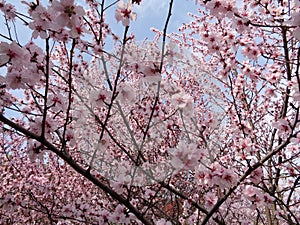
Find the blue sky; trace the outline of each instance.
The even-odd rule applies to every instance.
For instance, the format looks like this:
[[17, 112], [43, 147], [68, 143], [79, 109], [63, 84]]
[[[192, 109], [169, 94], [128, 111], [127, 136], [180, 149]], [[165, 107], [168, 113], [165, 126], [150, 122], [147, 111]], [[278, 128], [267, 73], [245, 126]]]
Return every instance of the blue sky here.
[[[141, 37], [143, 35], [138, 31], [150, 32], [143, 34], [149, 35], [153, 34], [148, 30], [152, 27], [162, 30], [164, 26], [166, 18], [168, 12], [169, 2], [168, 0], [143, 0], [141, 6], [135, 8], [136, 13], [137, 12], [138, 16], [137, 21], [133, 25], [132, 29], [136, 29]], [[174, 4], [171, 18], [168, 29], [168, 32], [175, 31], [180, 27], [183, 22], [187, 23], [192, 19], [187, 15], [189, 11], [190, 12], [196, 12], [196, 5], [194, 4], [194, 0], [188, 0], [190, 1], [182, 0], [174, 0]]]

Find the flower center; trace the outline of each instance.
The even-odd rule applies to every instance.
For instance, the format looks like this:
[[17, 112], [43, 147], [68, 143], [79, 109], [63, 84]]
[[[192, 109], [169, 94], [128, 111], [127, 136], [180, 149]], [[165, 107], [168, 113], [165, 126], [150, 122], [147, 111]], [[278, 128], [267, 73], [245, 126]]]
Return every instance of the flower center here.
[[75, 14], [76, 14], [74, 10], [76, 8], [73, 6], [67, 6], [64, 11], [64, 13], [65, 13], [70, 17]]

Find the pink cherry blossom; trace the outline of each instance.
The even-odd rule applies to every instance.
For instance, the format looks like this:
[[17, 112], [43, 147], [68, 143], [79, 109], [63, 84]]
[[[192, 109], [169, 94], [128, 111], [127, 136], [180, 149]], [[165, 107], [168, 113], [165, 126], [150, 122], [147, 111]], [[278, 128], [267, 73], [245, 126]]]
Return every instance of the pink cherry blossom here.
[[135, 21], [137, 16], [135, 12], [131, 11], [133, 10], [133, 6], [132, 3], [128, 2], [126, 3], [125, 4], [123, 0], [120, 0], [118, 3], [117, 8], [115, 13], [115, 17], [117, 21], [117, 22], [122, 21], [123, 26], [129, 26], [130, 24], [130, 20]]
[[157, 82], [161, 80], [161, 75], [159, 71], [159, 65], [156, 63], [152, 62], [148, 62], [138, 66], [138, 72], [144, 75], [144, 80], [150, 82]]
[[135, 96], [135, 91], [132, 87], [128, 85], [124, 85], [119, 92], [117, 98], [120, 102], [127, 102], [131, 104], [134, 103], [136, 97]]
[[263, 172], [262, 168], [257, 168], [259, 169], [254, 170], [251, 174], [249, 178], [253, 183], [258, 184], [260, 182], [261, 182], [263, 176]]
[[210, 192], [206, 194], [204, 198], [205, 198], [205, 206], [208, 210], [212, 208], [217, 202], [218, 201], [218, 197], [216, 196], [217, 195], [211, 192]]
[[13, 43], [9, 44], [5, 42], [1, 42], [0, 45], [0, 66], [1, 66], [9, 62], [16, 63], [22, 63], [23, 60], [26, 60], [26, 54], [25, 50], [20, 47], [16, 42], [11, 42]]
[[300, 145], [300, 133], [297, 133], [296, 137], [291, 138], [291, 144], [293, 144], [299, 147]]
[[102, 107], [107, 103], [109, 102], [110, 93], [105, 90], [93, 90], [90, 95], [89, 100], [92, 105], [98, 107]]
[[26, 88], [26, 83], [30, 82], [31, 81], [30, 76], [31, 75], [22, 73], [22, 69], [14, 69], [10, 68], [6, 77], [6, 81], [8, 85], [11, 89], [15, 89]]
[[42, 39], [44, 39], [48, 37], [48, 29], [49, 31], [52, 27], [55, 19], [53, 11], [51, 8], [46, 8], [40, 5], [38, 5], [34, 10], [30, 10], [30, 15], [32, 16], [33, 20], [33, 21], [29, 23], [29, 28], [31, 28], [33, 30], [32, 37], [36, 39], [39, 35]]
[[171, 149], [169, 150], [172, 155], [172, 159], [171, 163], [173, 167], [177, 170], [183, 169], [187, 170], [188, 169], [196, 169], [194, 168], [198, 165], [199, 155], [200, 155], [196, 145], [192, 144], [187, 144], [181, 141], [176, 149]]
[[4, 0], [2, 0], [0, 3], [0, 9], [4, 14], [8, 20], [13, 20], [15, 18], [16, 14], [16, 10], [14, 5], [7, 3], [6, 4]]
[[172, 94], [172, 99], [174, 103], [178, 108], [178, 109], [182, 110], [183, 113], [188, 116], [189, 114], [190, 116], [193, 112], [193, 99], [190, 95], [182, 93], [177, 93], [173, 95]]
[[83, 24], [82, 18], [85, 14], [85, 12], [82, 6], [79, 6], [74, 4], [74, 0], [62, 0], [60, 1], [54, 0], [51, 5], [50, 10], [54, 11], [57, 16], [55, 17], [51, 26], [51, 29], [58, 32], [59, 33], [66, 27], [70, 29], [69, 32], [71, 37], [73, 38], [77, 38], [81, 36], [88, 31], [84, 27], [83, 29], [82, 22]]
[[291, 128], [290, 125], [286, 119], [280, 119], [277, 121], [272, 123], [273, 127], [277, 129], [280, 136], [284, 136], [290, 133], [291, 132]]

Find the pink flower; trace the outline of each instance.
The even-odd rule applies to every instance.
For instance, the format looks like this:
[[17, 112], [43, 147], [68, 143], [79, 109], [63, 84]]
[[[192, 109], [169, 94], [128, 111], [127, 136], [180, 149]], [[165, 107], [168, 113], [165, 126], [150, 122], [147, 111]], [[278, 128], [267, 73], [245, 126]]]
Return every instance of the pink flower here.
[[110, 101], [111, 95], [110, 93], [105, 90], [93, 90], [90, 95], [89, 100], [92, 106], [102, 107], [105, 106], [105, 103]]
[[33, 42], [32, 41], [28, 43], [24, 46], [29, 52], [30, 54], [30, 62], [37, 63], [40, 67], [40, 64], [43, 64], [45, 59], [45, 56], [43, 50], [39, 47]]
[[42, 39], [46, 39], [48, 36], [47, 31], [43, 29], [43, 27], [38, 23], [40, 22], [35, 23], [31, 22], [29, 24], [29, 28], [33, 30], [32, 37], [33, 38], [35, 39], [38, 38], [39, 35]]
[[19, 89], [26, 88], [26, 83], [30, 82], [30, 78], [27, 73], [23, 74], [22, 73], [22, 69], [18, 70], [11, 68], [8, 71], [6, 78], [6, 82], [9, 88], [14, 89]]
[[29, 140], [27, 143], [27, 153], [29, 158], [31, 162], [35, 162], [36, 160], [43, 161], [44, 159], [44, 154], [43, 149], [39, 143], [37, 141], [33, 140]]
[[125, 103], [123, 102], [128, 102], [130, 105], [130, 103], [134, 103], [136, 99], [135, 92], [135, 91], [132, 87], [128, 85], [124, 85], [119, 92], [118, 96], [117, 97], [117, 98], [119, 101]]
[[261, 51], [260, 51], [259, 47], [254, 44], [250, 45], [244, 47], [242, 52], [244, 56], [251, 60], [257, 60], [260, 55], [261, 55]]
[[25, 50], [20, 47], [16, 42], [11, 42], [13, 43], [9, 44], [5, 42], [1, 42], [0, 45], [0, 66], [2, 66], [9, 62], [10, 60], [13, 64], [14, 63], [17, 65], [22, 65], [22, 60], [23, 62], [26, 58]]
[[110, 184], [114, 190], [115, 191], [119, 194], [121, 194], [119, 195], [123, 194], [124, 190], [124, 183], [120, 181], [110, 181]]
[[40, 5], [38, 5], [34, 10], [30, 11], [30, 14], [33, 20], [33, 21], [29, 23], [29, 28], [33, 30], [34, 31], [32, 35], [33, 38], [37, 38], [39, 36], [43, 39], [47, 38], [48, 37], [47, 30], [51, 29], [52, 28], [55, 17], [54, 18], [55, 13], [53, 9], [52, 11], [52, 8], [47, 9], [44, 7]]
[[113, 223], [117, 222], [119, 224], [121, 221], [122, 223], [123, 224], [128, 224], [129, 220], [128, 222], [129, 218], [127, 216], [126, 218], [125, 211], [126, 211], [124, 207], [125, 206], [119, 205], [115, 208], [115, 212], [114, 213], [110, 215], [110, 219]]
[[210, 192], [206, 194], [204, 198], [205, 202], [205, 204], [204, 202], [206, 208], [209, 210], [217, 203], [218, 199], [218, 197], [213, 193]]
[[225, 169], [222, 174], [220, 181], [220, 186], [223, 188], [228, 188], [234, 184], [236, 183], [237, 179], [236, 174], [235, 176], [234, 172], [229, 169]]
[[193, 110], [194, 106], [193, 107], [194, 102], [193, 97], [187, 94], [183, 93], [177, 93], [172, 96], [173, 104], [180, 110], [182, 110], [183, 114], [187, 116], [191, 115], [193, 114]]
[[211, 14], [217, 16], [219, 14], [225, 14], [227, 10], [226, 9], [222, 3], [224, 2], [217, 0], [215, 1], [208, 1], [208, 3], [206, 5], [210, 11]]
[[2, 3], [0, 3], [0, 9], [5, 15], [8, 20], [12, 20], [14, 19], [16, 15], [15, 11], [16, 11], [14, 6], [11, 4], [5, 4], [5, 1], [2, 1]]
[[55, 30], [59, 30], [64, 27], [66, 26], [70, 28], [76, 27], [81, 19], [81, 17], [85, 15], [84, 9], [80, 6], [78, 6], [74, 5], [74, 0], [62, 0], [59, 2], [56, 0], [54, 0], [52, 4], [53, 9], [58, 15], [55, 21], [56, 25]]
[[248, 199], [249, 200], [255, 204], [262, 203], [264, 197], [259, 189], [255, 187], [249, 186], [248, 185], [244, 191], [244, 193]]
[[190, 144], [184, 143], [186, 142], [181, 141], [176, 149], [170, 149], [170, 153], [172, 156], [171, 163], [173, 167], [177, 170], [184, 169], [188, 170], [188, 169], [192, 170], [196, 168], [197, 165], [198, 167], [199, 161], [198, 163], [199, 155], [199, 150], [197, 147], [197, 145], [192, 143]]
[[249, 29], [247, 24], [248, 22], [248, 21], [242, 18], [243, 19], [238, 18], [240, 19], [233, 20], [233, 25], [238, 33], [241, 33], [247, 30], [248, 29]]
[[156, 192], [150, 189], [146, 189], [145, 194], [145, 198], [148, 199], [154, 197]]
[[63, 42], [67, 42], [69, 40], [70, 36], [70, 33], [72, 32], [69, 32], [65, 29], [61, 29], [60, 32], [55, 34], [55, 39], [56, 39]]
[[59, 93], [53, 94], [54, 93], [50, 93], [49, 96], [48, 102], [46, 103], [48, 103], [48, 107], [52, 109], [51, 110], [55, 111], [59, 110], [58, 111], [62, 109], [65, 109], [66, 107], [63, 96]]
[[31, 42], [26, 45], [26, 46], [22, 48], [15, 42], [13, 42], [10, 44], [3, 42], [0, 45], [0, 65], [4, 65], [8, 63], [12, 63], [8, 67], [6, 76], [5, 80], [9, 88], [13, 89], [26, 88], [26, 84], [30, 85], [34, 85], [39, 80], [42, 73], [38, 66], [43, 62], [44, 56], [41, 48], [38, 47]]
[[143, 74], [144, 76], [144, 80], [150, 82], [157, 82], [161, 80], [161, 75], [159, 71], [159, 68], [158, 63], [152, 62], [144, 62], [146, 63], [138, 66], [139, 71], [138, 72]]
[[263, 172], [262, 168], [258, 168], [254, 170], [251, 174], [249, 178], [254, 184], [257, 184], [261, 182], [263, 176]]
[[73, 205], [69, 204], [68, 204], [64, 206], [63, 205], [62, 211], [65, 217], [66, 216], [71, 217], [76, 210], [76, 209]]
[[77, 38], [81, 36], [82, 35], [88, 31], [85, 29], [84, 28], [79, 20], [76, 20], [69, 33], [71, 34], [69, 35], [73, 38]]
[[295, 146], [300, 146], [300, 133], [297, 133], [296, 137], [291, 138], [291, 142], [290, 140], [291, 144], [297, 145]]
[[279, 119], [277, 122], [273, 122], [272, 125], [272, 126], [278, 130], [279, 137], [280, 136], [281, 136], [289, 134], [291, 132], [291, 128], [287, 120], [283, 119]]
[[[55, 121], [51, 118], [47, 118], [45, 125], [45, 136], [46, 138], [51, 139], [51, 135], [56, 129], [57, 131], [57, 125]], [[42, 118], [38, 117], [40, 118], [36, 118], [35, 121], [31, 121], [29, 125], [31, 131], [36, 134], [38, 135], [41, 134], [42, 128]]]
[[266, 96], [269, 97], [276, 97], [277, 96], [274, 89], [270, 88], [266, 89]]
[[123, 26], [129, 26], [131, 20], [135, 21], [137, 16], [135, 12], [132, 12], [133, 7], [132, 4], [132, 3], [127, 2], [126, 5], [123, 0], [120, 0], [117, 7], [115, 15], [117, 22], [122, 21]]

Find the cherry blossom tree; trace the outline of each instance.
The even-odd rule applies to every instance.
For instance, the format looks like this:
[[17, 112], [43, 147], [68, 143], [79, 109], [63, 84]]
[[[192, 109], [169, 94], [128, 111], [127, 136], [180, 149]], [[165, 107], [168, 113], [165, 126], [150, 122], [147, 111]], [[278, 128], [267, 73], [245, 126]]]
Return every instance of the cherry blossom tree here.
[[[300, 122], [299, 115], [300, 93], [300, 50], [299, 45], [300, 7], [298, 1], [278, 0], [208, 0], [183, 3], [198, 7], [198, 13], [190, 14], [191, 22], [182, 24], [176, 32], [167, 31], [172, 20], [173, 0], [165, 10], [166, 20], [162, 29], [151, 29], [156, 36], [151, 40], [139, 40], [135, 39], [134, 21], [139, 19], [134, 7], [144, 7], [141, 0], [124, 1], [86, 0], [84, 6], [73, 0], [22, 2], [28, 14], [18, 12], [13, 4], [0, 0], [0, 8], [4, 21], [5, 32], [0, 34], [0, 122], [1, 126], [0, 149], [1, 174], [0, 199], [0, 224], [157, 224], [161, 225], [182, 224], [300, 224]], [[119, 32], [107, 21], [109, 16], [114, 17], [123, 32]], [[19, 26], [30, 34], [29, 40], [20, 39]]]

